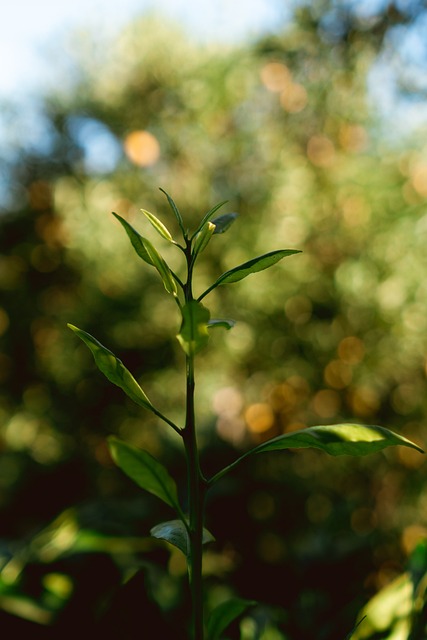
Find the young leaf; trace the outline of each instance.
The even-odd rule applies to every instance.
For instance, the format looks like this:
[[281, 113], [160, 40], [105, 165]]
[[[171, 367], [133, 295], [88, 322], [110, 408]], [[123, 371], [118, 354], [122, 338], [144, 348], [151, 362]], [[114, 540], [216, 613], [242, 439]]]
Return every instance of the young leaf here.
[[[190, 551], [190, 542], [187, 528], [182, 520], [173, 520], [158, 524], [151, 529], [150, 533], [153, 537], [164, 540], [181, 550], [188, 559]], [[213, 542], [215, 539], [211, 533], [206, 529], [204, 527], [202, 543], [205, 544], [209, 542]]]
[[245, 612], [248, 608], [258, 604], [254, 601], [249, 601], [238, 598], [234, 598], [221, 604], [212, 611], [207, 622], [207, 640], [219, 640], [223, 632], [234, 620]]
[[181, 310], [182, 314], [182, 322], [179, 334], [176, 336], [182, 347], [186, 355], [194, 355], [200, 351], [207, 343], [209, 338], [208, 331], [208, 325], [210, 314], [208, 310], [201, 303], [194, 301], [190, 301], [184, 305]]
[[173, 238], [169, 231], [163, 223], [153, 214], [142, 208], [141, 210], [155, 229], [163, 238], [172, 243], [174, 242]]
[[215, 225], [211, 222], [208, 221], [201, 230], [194, 238], [193, 256], [197, 256], [198, 254], [202, 252], [209, 242], [212, 236], [215, 232]]
[[146, 248], [145, 243], [145, 239], [124, 219], [119, 215], [113, 212], [112, 213], [121, 224], [125, 230], [137, 254], [147, 263], [153, 266], [155, 266]]
[[152, 261], [152, 263], [157, 270], [161, 277], [165, 288], [167, 292], [176, 295], [177, 293], [177, 287], [176, 282], [173, 276], [171, 271], [166, 262], [151, 243], [147, 239], [143, 239], [144, 241], [145, 247]]
[[221, 234], [228, 230], [231, 225], [238, 216], [238, 213], [228, 213], [219, 216], [211, 221], [215, 225], [215, 229], [214, 234]]
[[160, 187], [160, 191], [162, 191], [167, 198], [170, 206], [178, 222], [180, 228], [185, 239], [187, 235], [185, 231], [182, 217], [177, 206], [173, 200], [168, 194], [166, 191], [161, 188]]
[[153, 407], [146, 395], [130, 372], [126, 369], [121, 360], [116, 357], [110, 350], [105, 347], [95, 338], [88, 333], [78, 328], [71, 324], [66, 325], [88, 346], [94, 357], [96, 364], [102, 373], [113, 383], [121, 388], [135, 403], [153, 411]]
[[159, 273], [162, 279], [165, 288], [168, 293], [177, 294], [177, 289], [176, 282], [168, 265], [149, 240], [143, 237], [125, 220], [120, 216], [113, 212], [113, 214], [119, 221], [122, 225], [131, 241], [132, 245], [139, 256], [147, 263], [155, 267]]
[[210, 209], [205, 215], [196, 230], [193, 235], [193, 239], [197, 235], [218, 209], [222, 207], [228, 201], [222, 201]]
[[111, 436], [108, 440], [111, 454], [115, 462], [119, 468], [141, 488], [156, 496], [162, 500], [167, 504], [181, 513], [175, 481], [169, 474], [166, 468], [150, 454], [146, 451], [139, 449], [120, 440]]
[[249, 275], [263, 270], [268, 268], [284, 258], [291, 255], [302, 253], [298, 250], [277, 250], [253, 259], [230, 270], [221, 275], [197, 300], [200, 301], [211, 291], [220, 285], [237, 282], [245, 278]]
[[212, 328], [221, 327], [225, 328], [229, 330], [235, 326], [236, 323], [237, 322], [231, 319], [213, 319], [208, 321], [208, 329]]

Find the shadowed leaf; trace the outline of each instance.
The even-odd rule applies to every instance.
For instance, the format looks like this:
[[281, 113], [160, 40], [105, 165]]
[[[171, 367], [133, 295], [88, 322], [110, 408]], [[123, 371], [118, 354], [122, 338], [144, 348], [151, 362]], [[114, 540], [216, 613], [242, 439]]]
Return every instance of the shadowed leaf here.
[[165, 467], [150, 454], [146, 451], [139, 449], [111, 436], [108, 441], [112, 457], [119, 468], [141, 488], [156, 496], [181, 513], [177, 494], [177, 490], [175, 482]]
[[228, 229], [239, 215], [236, 213], [228, 213], [219, 216], [211, 221], [215, 225], [215, 229], [214, 234], [221, 234], [228, 230]]
[[[150, 534], [156, 538], [165, 540], [176, 547], [181, 550], [188, 559], [190, 551], [190, 541], [187, 529], [183, 521], [181, 520], [173, 520], [161, 523], [155, 526], [150, 530]], [[215, 539], [211, 533], [205, 528], [203, 530], [203, 544], [214, 541]]]
[[211, 613], [208, 619], [207, 626], [207, 640], [219, 640], [223, 632], [234, 620], [245, 612], [248, 608], [257, 604], [255, 601], [249, 601], [238, 598], [234, 598], [217, 606]]

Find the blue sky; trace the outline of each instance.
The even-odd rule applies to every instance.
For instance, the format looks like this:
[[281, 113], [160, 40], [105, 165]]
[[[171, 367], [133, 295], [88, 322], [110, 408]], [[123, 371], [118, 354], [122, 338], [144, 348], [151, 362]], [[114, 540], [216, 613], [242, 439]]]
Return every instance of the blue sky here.
[[51, 63], [47, 54], [49, 42], [62, 37], [74, 27], [93, 27], [93, 31], [114, 32], [133, 17], [153, 9], [171, 18], [175, 18], [187, 25], [194, 38], [214, 40], [237, 41], [273, 28], [283, 21], [284, 14], [283, 7], [286, 3], [276, 0], [71, 0], [10, 0], [2, 7], [0, 25], [0, 98], [15, 98], [43, 87], [50, 70]]

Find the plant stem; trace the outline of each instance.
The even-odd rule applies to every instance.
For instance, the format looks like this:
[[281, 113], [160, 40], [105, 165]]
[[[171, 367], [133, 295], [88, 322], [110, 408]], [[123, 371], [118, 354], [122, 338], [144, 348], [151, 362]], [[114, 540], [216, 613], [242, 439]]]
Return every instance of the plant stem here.
[[194, 356], [187, 356], [187, 401], [186, 424], [183, 434], [187, 463], [189, 507], [190, 548], [189, 559], [189, 577], [192, 606], [192, 640], [203, 640], [204, 636], [203, 617], [202, 557], [204, 506], [206, 487], [206, 482], [201, 472], [196, 436], [194, 406]]
[[[199, 454], [197, 443], [195, 414], [194, 397], [195, 387], [194, 364], [194, 354], [186, 355], [186, 417], [185, 426], [182, 433], [185, 450], [187, 466], [188, 498], [189, 506], [189, 530], [190, 546], [188, 564], [189, 579], [192, 609], [191, 620], [191, 640], [204, 640], [203, 607], [202, 562], [203, 530], [205, 497], [207, 486], [206, 480], [201, 472]], [[184, 287], [185, 301], [189, 302], [193, 300], [192, 287], [192, 274], [194, 263], [191, 250], [191, 241], [187, 239], [185, 252], [187, 261], [187, 281]]]

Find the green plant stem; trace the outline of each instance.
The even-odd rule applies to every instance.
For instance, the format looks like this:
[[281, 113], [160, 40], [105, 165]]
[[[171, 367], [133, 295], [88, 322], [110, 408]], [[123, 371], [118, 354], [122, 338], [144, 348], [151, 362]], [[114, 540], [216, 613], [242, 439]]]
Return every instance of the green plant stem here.
[[192, 640], [203, 640], [204, 635], [203, 620], [202, 556], [204, 505], [206, 489], [206, 482], [201, 472], [196, 436], [194, 405], [194, 356], [187, 356], [187, 400], [186, 423], [183, 435], [187, 464], [187, 475], [188, 479], [190, 546], [189, 563], [189, 577], [192, 606]]
[[[207, 483], [201, 471], [197, 441], [194, 399], [195, 387], [194, 364], [194, 354], [186, 355], [186, 420], [182, 435], [186, 454], [189, 510], [189, 529], [190, 547], [188, 563], [189, 580], [192, 606], [191, 627], [191, 640], [204, 640], [203, 606], [202, 559], [204, 512], [205, 495], [207, 487]], [[194, 264], [191, 251], [191, 241], [186, 240], [186, 254], [188, 273], [187, 281], [184, 287], [185, 301], [189, 302], [193, 300], [192, 287], [192, 272]]]

